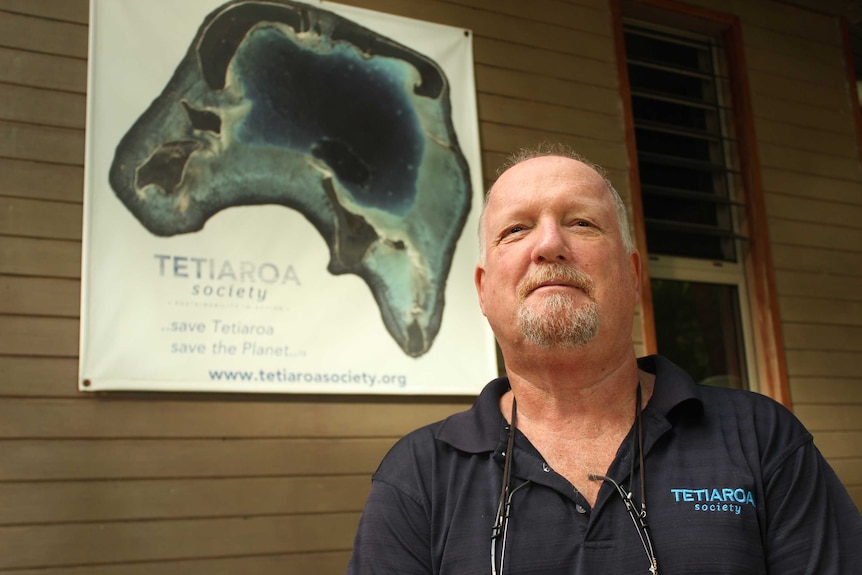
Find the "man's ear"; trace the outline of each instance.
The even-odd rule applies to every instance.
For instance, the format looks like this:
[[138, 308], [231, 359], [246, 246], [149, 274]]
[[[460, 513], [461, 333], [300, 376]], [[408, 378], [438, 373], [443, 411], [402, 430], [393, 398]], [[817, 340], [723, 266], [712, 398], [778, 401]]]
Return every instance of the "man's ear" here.
[[639, 251], [634, 250], [629, 256], [633, 281], [633, 285], [635, 293], [635, 304], [639, 304], [641, 301], [641, 292], [643, 277], [642, 260]]
[[479, 304], [482, 311], [483, 315], [488, 315], [485, 313], [484, 294], [483, 290], [484, 286], [485, 269], [481, 265], [477, 265], [475, 270], [474, 279], [475, 284], [479, 300]]

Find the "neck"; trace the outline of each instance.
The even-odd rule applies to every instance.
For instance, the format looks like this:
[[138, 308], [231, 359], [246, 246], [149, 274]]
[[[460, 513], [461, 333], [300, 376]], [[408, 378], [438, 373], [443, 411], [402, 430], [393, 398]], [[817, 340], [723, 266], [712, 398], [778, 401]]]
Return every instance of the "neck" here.
[[[517, 397], [519, 415], [536, 423], [542, 423], [552, 426], [596, 422], [608, 423], [618, 415], [630, 419], [632, 402], [640, 377], [633, 349], [629, 348], [615, 357], [584, 348], [569, 350], [542, 350], [519, 362], [511, 364], [507, 361], [507, 371], [513, 391], [502, 398], [501, 408], [508, 417], [512, 397]], [[650, 382], [644, 388], [644, 396], [648, 399], [653, 387]]]

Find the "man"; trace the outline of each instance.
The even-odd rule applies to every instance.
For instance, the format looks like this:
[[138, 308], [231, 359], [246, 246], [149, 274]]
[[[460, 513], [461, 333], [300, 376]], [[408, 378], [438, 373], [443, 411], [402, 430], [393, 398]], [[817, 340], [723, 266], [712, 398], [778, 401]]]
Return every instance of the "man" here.
[[640, 298], [641, 262], [628, 230], [624, 205], [611, 185], [591, 163], [569, 152], [522, 153], [489, 190], [480, 226], [482, 253], [475, 277], [480, 303], [502, 350], [508, 377], [491, 381], [470, 410], [409, 434], [392, 449], [375, 474], [348, 570], [352, 574], [635, 574], [846, 574], [862, 572], [862, 517], [800, 423], [785, 408], [758, 394], [695, 385], [687, 374], [661, 356], [635, 359], [631, 336], [634, 309]]

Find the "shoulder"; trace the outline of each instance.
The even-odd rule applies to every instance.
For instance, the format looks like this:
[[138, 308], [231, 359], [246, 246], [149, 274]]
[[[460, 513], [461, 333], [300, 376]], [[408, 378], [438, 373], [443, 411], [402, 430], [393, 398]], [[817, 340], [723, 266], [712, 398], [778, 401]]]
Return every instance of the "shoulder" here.
[[705, 424], [719, 431], [726, 441], [734, 441], [758, 459], [764, 477], [770, 477], [803, 447], [813, 443], [812, 436], [798, 418], [787, 408], [773, 399], [758, 393], [751, 391], [705, 386], [699, 386], [699, 392], [703, 401], [704, 419]]
[[457, 465], [462, 470], [470, 467], [464, 462], [475, 458], [486, 459], [498, 446], [503, 420], [498, 407], [499, 396], [508, 388], [508, 381], [499, 378], [488, 384], [470, 409], [452, 415], [440, 421], [418, 428], [398, 440], [385, 456], [373, 477], [374, 481], [386, 483], [410, 495], [420, 497], [423, 493], [427, 495], [435, 478], [444, 476]]
[[810, 436], [796, 416], [787, 408], [772, 398], [753, 391], [698, 385], [698, 391], [702, 399], [705, 413], [718, 418], [728, 418], [743, 426], [745, 430], [757, 433], [775, 433], [805, 436]]
[[689, 374], [662, 356], [650, 356], [639, 360], [640, 367], [656, 375], [655, 391], [651, 403], [664, 417], [673, 418], [685, 413], [687, 419], [705, 419], [722, 421], [727, 426], [739, 426], [745, 433], [786, 433], [803, 436], [809, 436], [802, 424], [790, 410], [771, 398], [756, 392], [694, 383]]
[[676, 430], [685, 434], [710, 437], [727, 449], [740, 449], [761, 462], [764, 473], [769, 474], [802, 446], [812, 442], [812, 436], [794, 414], [783, 405], [764, 395], [751, 391], [696, 384], [686, 372], [660, 355], [641, 359], [641, 365], [656, 374], [655, 409], [670, 421]]
[[398, 439], [385, 456], [375, 474], [375, 478], [392, 472], [396, 470], [402, 470], [416, 465], [420, 466], [424, 463], [433, 459], [439, 446], [436, 436], [445, 419], [419, 428]]

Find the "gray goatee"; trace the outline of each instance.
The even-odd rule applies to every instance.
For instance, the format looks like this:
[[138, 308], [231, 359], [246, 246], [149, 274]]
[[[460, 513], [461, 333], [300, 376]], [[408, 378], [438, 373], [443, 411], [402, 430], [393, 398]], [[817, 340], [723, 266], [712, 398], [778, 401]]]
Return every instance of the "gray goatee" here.
[[[548, 348], [556, 346], [569, 347], [580, 347], [590, 342], [597, 332], [599, 325], [599, 315], [598, 306], [592, 298], [594, 291], [594, 284], [589, 276], [578, 270], [563, 264], [548, 264], [542, 266], [522, 280], [518, 287], [519, 305], [517, 318], [520, 330], [527, 339], [538, 346]], [[553, 293], [545, 295], [536, 304], [540, 309], [526, 304], [526, 298], [536, 288], [546, 282], [558, 282], [580, 288], [590, 299], [587, 303], [579, 305], [571, 294], [561, 293]]]

